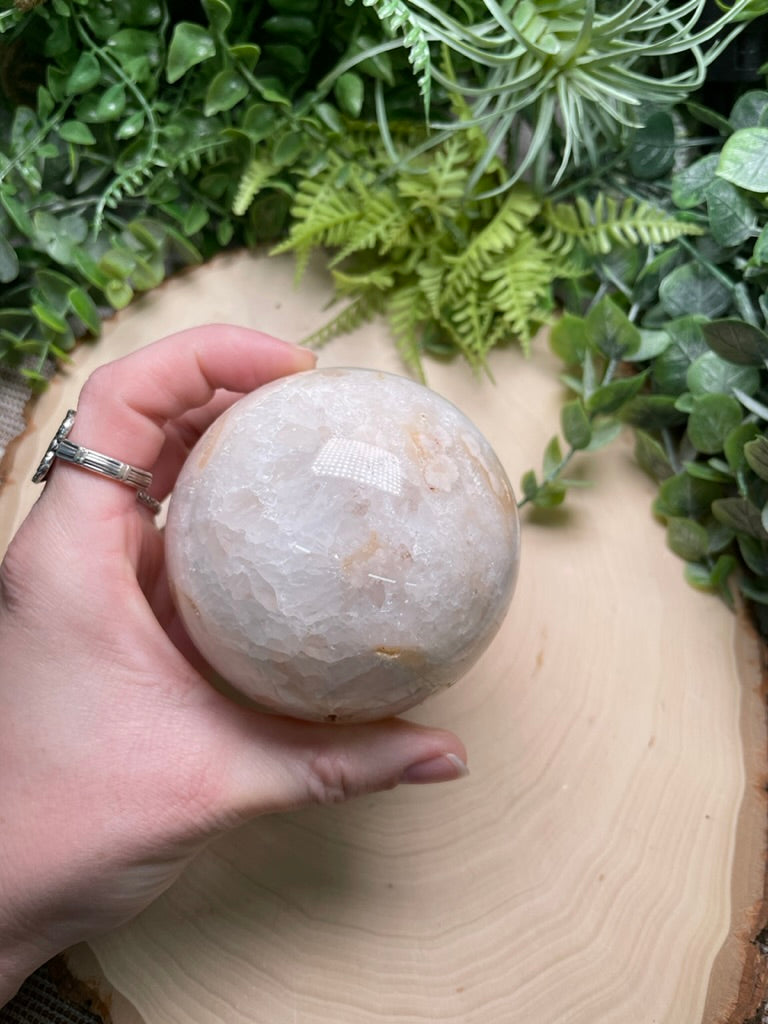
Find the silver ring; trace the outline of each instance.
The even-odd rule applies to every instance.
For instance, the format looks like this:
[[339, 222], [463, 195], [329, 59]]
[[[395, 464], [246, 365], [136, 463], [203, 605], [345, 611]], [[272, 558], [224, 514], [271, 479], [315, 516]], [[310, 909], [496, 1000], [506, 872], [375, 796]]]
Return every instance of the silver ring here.
[[161, 510], [161, 504], [147, 493], [152, 481], [152, 473], [135, 467], [125, 462], [73, 443], [67, 439], [75, 420], [76, 410], [69, 410], [49, 445], [32, 479], [35, 484], [45, 480], [56, 459], [60, 459], [71, 464], [137, 488], [137, 500], [156, 514]]

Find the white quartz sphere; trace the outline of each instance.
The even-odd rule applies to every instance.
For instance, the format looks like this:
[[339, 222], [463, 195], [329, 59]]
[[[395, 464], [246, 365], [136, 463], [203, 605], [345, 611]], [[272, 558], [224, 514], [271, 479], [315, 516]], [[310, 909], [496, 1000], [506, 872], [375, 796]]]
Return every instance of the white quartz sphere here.
[[241, 399], [212, 425], [194, 448], [181, 472], [170, 503], [166, 533], [167, 565], [172, 594], [189, 636], [207, 661], [224, 679], [263, 708], [298, 718], [329, 721], [366, 721], [400, 713], [462, 676], [496, 634], [511, 600], [518, 562], [519, 528], [515, 501], [507, 476], [488, 442], [460, 410], [431, 390], [404, 377], [372, 370], [336, 368], [315, 370], [280, 379]]

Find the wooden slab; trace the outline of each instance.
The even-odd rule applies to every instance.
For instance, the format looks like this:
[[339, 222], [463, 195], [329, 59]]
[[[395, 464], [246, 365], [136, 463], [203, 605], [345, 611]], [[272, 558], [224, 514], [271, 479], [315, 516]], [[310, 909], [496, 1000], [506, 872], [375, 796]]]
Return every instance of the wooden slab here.
[[[670, 1024], [742, 1022], [761, 998], [762, 966], [753, 939], [764, 923], [766, 731], [761, 647], [752, 631], [715, 599], [690, 590], [650, 511], [655, 486], [634, 466], [629, 437], [581, 464], [595, 487], [577, 494], [555, 523], [524, 517], [521, 575], [511, 613], [493, 646], [466, 679], [409, 716], [458, 731], [469, 748], [472, 775], [460, 784], [397, 790], [340, 807], [261, 819], [211, 844], [170, 891], [132, 924], [92, 944], [102, 984], [119, 994], [113, 1006], [114, 1024], [424, 1024]], [[113, 319], [99, 344], [80, 347], [72, 366], [33, 408], [30, 429], [15, 449], [0, 507], [0, 551], [37, 494], [27, 480], [51, 434], [92, 368], [183, 326], [218, 320], [244, 323], [296, 341], [324, 321], [329, 290], [322, 272], [316, 271], [294, 292], [291, 262], [238, 254], [179, 277]], [[514, 349], [493, 354], [494, 381], [476, 378], [461, 364], [428, 366], [429, 383], [469, 413], [495, 446], [514, 484], [539, 458], [560, 420], [557, 369], [542, 340], [528, 362]], [[387, 331], [379, 323], [331, 344], [321, 363], [400, 369]], [[81, 950], [76, 963], [90, 971]]]

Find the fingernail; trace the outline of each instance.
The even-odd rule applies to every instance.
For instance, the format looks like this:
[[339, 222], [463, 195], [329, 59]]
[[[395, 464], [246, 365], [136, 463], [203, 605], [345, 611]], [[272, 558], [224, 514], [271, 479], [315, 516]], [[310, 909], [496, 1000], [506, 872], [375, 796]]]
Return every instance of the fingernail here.
[[463, 760], [453, 753], [448, 753], [409, 766], [400, 778], [400, 783], [415, 784], [422, 784], [452, 781], [469, 775], [469, 769]]

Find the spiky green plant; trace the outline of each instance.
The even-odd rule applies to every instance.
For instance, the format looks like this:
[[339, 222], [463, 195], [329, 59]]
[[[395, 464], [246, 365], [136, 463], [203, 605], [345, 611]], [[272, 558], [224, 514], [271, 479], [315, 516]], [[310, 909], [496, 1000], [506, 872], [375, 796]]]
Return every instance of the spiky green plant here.
[[[468, 188], [477, 190], [489, 164], [501, 153], [510, 173], [501, 188], [527, 176], [538, 192], [559, 181], [570, 167], [585, 164], [597, 166], [607, 150], [619, 147], [627, 129], [641, 125], [650, 110], [673, 106], [703, 84], [707, 67], [744, 27], [744, 21], [761, 13], [754, 0], [736, 0], [708, 24], [703, 19], [706, 0], [639, 0], [598, 4], [593, 0], [476, 0], [440, 6], [425, 0], [361, 0], [378, 13], [393, 39], [349, 56], [327, 81], [389, 48], [404, 45], [422, 81], [422, 94], [429, 96], [428, 77], [434, 87], [462, 94], [470, 114], [464, 121], [433, 121], [433, 133], [420, 149], [438, 144], [454, 131], [479, 126], [489, 141], [468, 180]], [[376, 106], [383, 137], [395, 162], [406, 163], [418, 154], [397, 151], [388, 134], [385, 83], [377, 82]], [[429, 47], [442, 48], [443, 61], [429, 60]]]

